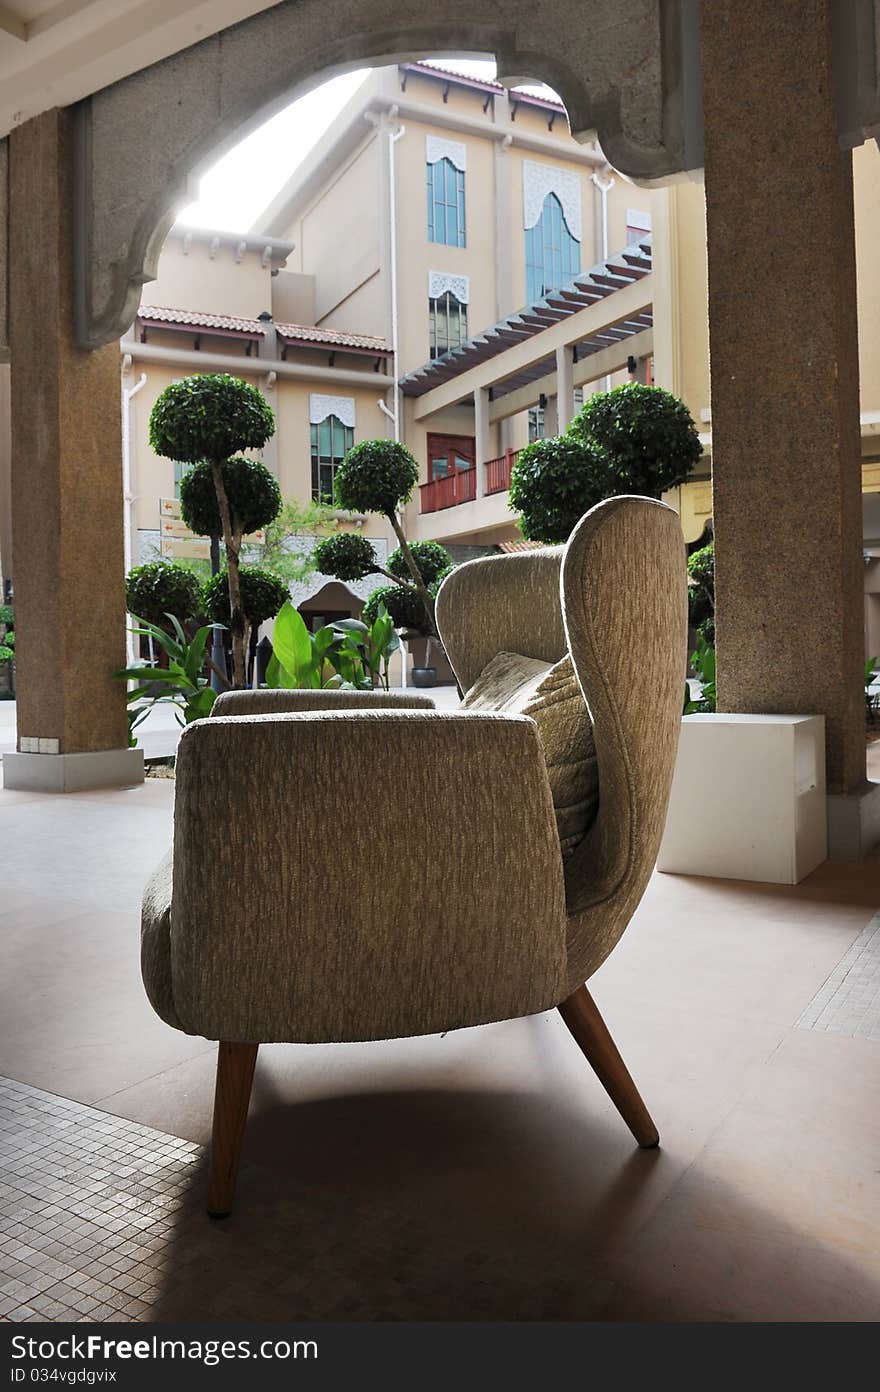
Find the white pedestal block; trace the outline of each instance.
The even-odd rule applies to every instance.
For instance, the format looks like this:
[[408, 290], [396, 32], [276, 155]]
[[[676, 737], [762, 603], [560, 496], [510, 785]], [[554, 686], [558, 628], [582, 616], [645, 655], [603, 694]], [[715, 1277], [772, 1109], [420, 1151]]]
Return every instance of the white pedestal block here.
[[3, 784], [6, 789], [58, 793], [73, 792], [105, 788], [133, 786], [144, 781], [143, 751], [139, 748], [65, 754], [26, 752], [8, 752], [3, 754]]
[[684, 717], [668, 815], [657, 867], [666, 872], [791, 884], [797, 883], [827, 858], [827, 820], [825, 784], [824, 716], [717, 714], [693, 714]]

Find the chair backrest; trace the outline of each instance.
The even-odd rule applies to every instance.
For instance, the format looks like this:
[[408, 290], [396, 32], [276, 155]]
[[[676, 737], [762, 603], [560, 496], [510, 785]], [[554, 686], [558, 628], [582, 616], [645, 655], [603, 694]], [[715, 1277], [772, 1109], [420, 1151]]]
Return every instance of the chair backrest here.
[[606, 500], [583, 517], [564, 548], [477, 560], [454, 570], [440, 589], [437, 605], [438, 628], [459, 682], [466, 689], [496, 652], [507, 650], [555, 662], [569, 650], [591, 716], [599, 770], [599, 812], [592, 829], [565, 862], [572, 989], [592, 974], [617, 941], [640, 900], [652, 872], [663, 831], [677, 748], [686, 669], [687, 625], [685, 550], [678, 515], [663, 504], [648, 498], [625, 497]]

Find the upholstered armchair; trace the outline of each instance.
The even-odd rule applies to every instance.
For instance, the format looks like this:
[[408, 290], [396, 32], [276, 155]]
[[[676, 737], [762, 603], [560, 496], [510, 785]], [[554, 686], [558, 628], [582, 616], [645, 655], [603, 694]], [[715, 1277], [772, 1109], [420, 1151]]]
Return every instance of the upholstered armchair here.
[[[173, 1027], [219, 1041], [208, 1209], [216, 1217], [230, 1212], [258, 1045], [262, 1042], [341, 1042], [427, 1034], [535, 1013], [556, 1006], [641, 1147], [657, 1145], [658, 1133], [584, 984], [614, 948], [645, 890], [661, 839], [677, 744], [686, 660], [685, 555], [677, 513], [654, 500], [618, 497], [584, 515], [565, 547], [480, 559], [454, 569], [437, 596], [437, 625], [469, 708], [451, 714], [424, 708], [418, 697], [288, 692], [234, 693], [218, 699], [213, 717], [187, 727], [178, 749], [173, 848], [146, 888], [141, 958], [147, 994], [159, 1015]], [[554, 784], [560, 769], [544, 725], [548, 710], [577, 753], [562, 769], [563, 795]], [[512, 670], [525, 694], [519, 704], [503, 687]]]

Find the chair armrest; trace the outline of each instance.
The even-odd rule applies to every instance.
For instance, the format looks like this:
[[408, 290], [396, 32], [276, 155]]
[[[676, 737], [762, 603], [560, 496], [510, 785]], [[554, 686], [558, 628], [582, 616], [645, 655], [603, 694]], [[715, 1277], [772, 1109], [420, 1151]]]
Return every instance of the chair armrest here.
[[567, 652], [560, 597], [560, 571], [563, 552], [562, 547], [515, 554], [482, 558], [457, 566], [442, 583], [436, 599], [436, 618], [440, 636], [463, 693], [467, 691], [491, 659], [504, 650], [554, 663]]
[[262, 688], [220, 693], [212, 708], [212, 717], [291, 713], [309, 711], [363, 709], [434, 709], [434, 700], [423, 695], [408, 692], [375, 690], [353, 691], [333, 689], [313, 689]]
[[243, 1041], [339, 1041], [429, 1033], [542, 1010], [558, 1001], [565, 968], [565, 906], [562, 864], [547, 774], [536, 727], [529, 718], [411, 711], [362, 711], [212, 718], [187, 727], [178, 748], [170, 947], [174, 1008], [185, 1029], [212, 1038]]

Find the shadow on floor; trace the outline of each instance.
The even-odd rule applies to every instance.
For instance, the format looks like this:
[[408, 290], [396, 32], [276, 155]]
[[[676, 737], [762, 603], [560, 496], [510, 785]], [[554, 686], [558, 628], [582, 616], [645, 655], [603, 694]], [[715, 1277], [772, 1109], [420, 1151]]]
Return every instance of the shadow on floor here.
[[[642, 1245], [639, 1212], [651, 1187], [664, 1186], [665, 1153], [632, 1149], [622, 1124], [583, 1116], [552, 1101], [516, 1093], [403, 1091], [282, 1106], [264, 1095], [249, 1126], [235, 1212], [221, 1223], [204, 1216], [205, 1159], [190, 1167], [188, 1183], [166, 1250], [168, 1262], [148, 1319], [355, 1320], [600, 1320], [869, 1319], [880, 1303], [880, 1290], [862, 1271], [729, 1192], [715, 1195], [733, 1246], [716, 1230], [664, 1225]], [[756, 1229], [769, 1235], [770, 1247], [754, 1239]]]

